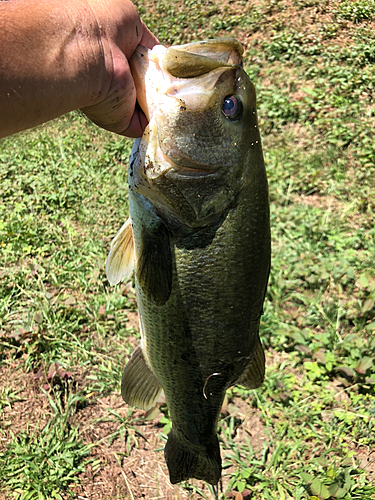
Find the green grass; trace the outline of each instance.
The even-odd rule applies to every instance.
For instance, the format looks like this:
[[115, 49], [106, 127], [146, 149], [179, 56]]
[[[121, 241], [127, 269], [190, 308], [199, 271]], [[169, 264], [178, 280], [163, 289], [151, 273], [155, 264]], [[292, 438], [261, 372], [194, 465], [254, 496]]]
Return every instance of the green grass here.
[[[261, 331], [268, 359], [267, 377], [262, 389], [248, 392], [239, 387], [228, 392], [228, 408], [220, 420], [220, 437], [224, 464], [222, 500], [229, 494], [234, 498], [271, 499], [321, 499], [368, 500], [375, 498], [374, 470], [375, 446], [375, 207], [374, 78], [375, 42], [372, 23], [375, 18], [375, 2], [368, 0], [323, 3], [312, 0], [293, 0], [249, 2], [165, 2], [145, 0], [137, 3], [145, 21], [165, 45], [234, 34], [246, 45], [245, 67], [257, 88], [259, 118], [270, 188], [273, 260]], [[78, 418], [83, 407], [96, 408], [98, 398], [118, 392], [124, 361], [131, 351], [129, 340], [139, 335], [130, 324], [128, 314], [137, 310], [133, 290], [124, 286], [110, 288], [103, 269], [110, 240], [128, 216], [126, 168], [132, 142], [97, 129], [76, 112], [44, 126], [0, 141], [0, 368], [19, 377], [33, 377], [44, 383], [50, 412], [40, 425], [21, 423], [9, 430], [24, 396], [8, 376], [0, 390], [0, 488], [12, 498], [66, 498], [90, 467], [100, 468], [92, 451], [104, 442], [100, 439], [85, 442]], [[106, 416], [93, 417], [91, 425], [114, 425], [104, 443], [109, 449], [115, 440], [122, 441], [123, 468], [142, 438], [141, 420], [130, 410], [125, 416], [113, 407]], [[213, 498], [213, 491], [188, 482], [180, 493], [189, 492], [190, 498]], [[256, 412], [263, 432], [260, 445], [245, 425]], [[170, 423], [167, 409], [162, 407], [164, 415], [154, 433], [166, 432]]]
[[32, 432], [28, 426], [15, 435], [11, 430], [10, 434], [12, 439], [6, 449], [0, 452], [0, 465], [2, 473], [2, 481], [7, 483], [7, 488], [13, 492], [13, 497], [18, 500], [36, 500], [42, 498], [48, 498], [62, 500], [61, 492], [67, 491], [72, 498], [74, 497], [67, 487], [79, 480], [78, 475], [84, 471], [84, 461], [88, 462], [87, 458], [93, 445], [83, 444], [79, 436], [78, 428], [69, 426], [68, 420], [71, 406], [77, 401], [68, 402], [68, 410], [62, 413], [62, 408], [52, 403], [52, 407], [57, 411], [43, 428], [39, 429], [38, 424]]

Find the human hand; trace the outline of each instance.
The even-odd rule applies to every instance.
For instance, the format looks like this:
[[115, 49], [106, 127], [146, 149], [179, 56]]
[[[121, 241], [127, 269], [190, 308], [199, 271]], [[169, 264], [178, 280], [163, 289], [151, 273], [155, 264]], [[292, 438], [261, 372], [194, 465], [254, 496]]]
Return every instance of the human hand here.
[[98, 41], [102, 46], [104, 69], [104, 80], [102, 90], [95, 104], [82, 108], [83, 112], [96, 124], [108, 130], [130, 137], [139, 137], [142, 133], [147, 124], [147, 120], [143, 112], [136, 103], [136, 90], [128, 62], [132, 54], [139, 44], [151, 49], [158, 41], [140, 19], [135, 6], [128, 0], [86, 0], [96, 22]]
[[158, 42], [142, 22], [134, 5], [128, 0], [14, 0], [5, 2], [0, 0], [0, 105], [0, 138], [35, 126], [76, 109], [82, 109], [90, 119], [104, 128], [114, 132], [132, 137], [140, 136], [147, 123], [146, 118], [136, 105], [136, 92], [128, 61], [139, 43], [151, 49]]

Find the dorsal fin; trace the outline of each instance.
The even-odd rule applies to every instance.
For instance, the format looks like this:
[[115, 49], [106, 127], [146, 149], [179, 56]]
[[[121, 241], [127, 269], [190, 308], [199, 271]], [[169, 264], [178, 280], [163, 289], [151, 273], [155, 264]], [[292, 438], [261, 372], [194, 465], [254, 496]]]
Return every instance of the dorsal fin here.
[[112, 241], [106, 265], [106, 276], [111, 285], [115, 285], [129, 277], [134, 267], [134, 244], [132, 227], [130, 217], [118, 232]]

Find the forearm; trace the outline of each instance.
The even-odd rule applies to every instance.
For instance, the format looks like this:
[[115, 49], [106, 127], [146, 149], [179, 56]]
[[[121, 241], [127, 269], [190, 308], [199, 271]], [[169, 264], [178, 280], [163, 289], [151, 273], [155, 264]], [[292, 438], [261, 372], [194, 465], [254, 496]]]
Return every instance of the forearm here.
[[[75, 109], [95, 105], [106, 97], [113, 82], [113, 67], [116, 63], [112, 53], [113, 40], [119, 39], [120, 44], [123, 36], [122, 26], [118, 25], [107, 15], [108, 7], [102, 0], [10, 0], [0, 3], [0, 137], [31, 127]], [[132, 32], [142, 34], [141, 23], [135, 8], [129, 1], [113, 1], [111, 7], [118, 8], [118, 18], [127, 17]], [[135, 49], [139, 40], [136, 35], [130, 39], [131, 51]]]
[[[100, 86], [102, 82], [97, 78], [99, 61], [104, 59], [100, 46], [93, 38], [91, 33], [80, 32], [78, 21], [86, 12], [72, 12], [72, 3], [66, 8], [62, 8], [64, 2], [53, 0], [10, 0], [6, 2], [0, 2], [0, 136], [4, 136], [36, 125], [79, 107], [91, 104], [100, 91], [100, 87], [95, 91], [94, 71]], [[90, 89], [93, 100], [89, 101]]]

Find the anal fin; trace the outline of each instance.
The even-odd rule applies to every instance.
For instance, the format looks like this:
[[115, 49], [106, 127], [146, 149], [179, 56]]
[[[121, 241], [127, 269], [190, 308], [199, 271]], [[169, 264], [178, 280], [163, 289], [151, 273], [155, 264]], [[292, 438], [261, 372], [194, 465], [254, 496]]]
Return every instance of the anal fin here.
[[148, 410], [154, 406], [157, 402], [162, 390], [161, 386], [154, 374], [145, 361], [141, 346], [139, 344], [133, 352], [131, 357], [124, 369], [121, 386], [121, 393], [123, 398], [126, 403], [144, 410]]
[[258, 336], [255, 356], [252, 362], [245, 370], [241, 376], [236, 383], [243, 386], [248, 389], [255, 389], [261, 386], [264, 380], [265, 372], [265, 356], [263, 348], [260, 340]]
[[112, 241], [106, 265], [106, 276], [111, 285], [115, 285], [127, 278], [128, 278], [132, 271], [134, 266], [134, 245], [132, 227], [130, 217], [120, 229]]

